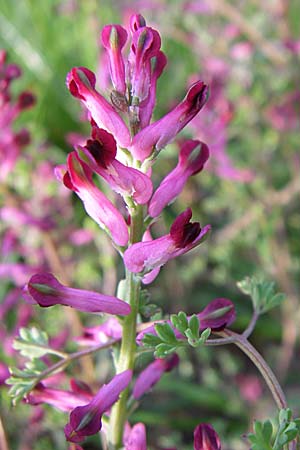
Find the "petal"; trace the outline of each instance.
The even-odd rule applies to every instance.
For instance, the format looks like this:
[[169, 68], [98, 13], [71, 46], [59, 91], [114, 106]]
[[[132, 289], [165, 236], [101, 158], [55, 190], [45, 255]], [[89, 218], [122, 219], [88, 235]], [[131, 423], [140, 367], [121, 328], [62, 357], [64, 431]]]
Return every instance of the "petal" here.
[[[176, 167], [164, 178], [151, 199], [149, 206], [149, 214], [152, 218], [159, 216], [165, 206], [166, 206], [176, 199], [183, 189], [186, 182], [190, 176], [195, 174], [202, 170], [206, 161], [207, 161], [209, 153], [207, 146], [199, 141], [189, 140], [182, 147], [179, 156], [179, 161]], [[192, 154], [196, 152], [196, 156]]]
[[184, 100], [171, 111], [162, 118], [143, 129], [136, 135], [134, 136], [130, 150], [135, 158], [143, 161], [151, 154], [154, 149], [158, 152], [174, 139], [174, 138], [186, 125], [201, 109], [204, 105], [207, 99], [208, 93], [208, 88], [202, 81], [198, 81], [190, 88]]
[[126, 43], [127, 39], [127, 32], [122, 26], [118, 25], [106, 25], [102, 30], [101, 36], [103, 45], [106, 49], [109, 57], [111, 79], [114, 87], [119, 93], [125, 94], [126, 90], [125, 77], [125, 66], [122, 54], [122, 50]]
[[75, 309], [86, 312], [95, 312], [99, 313], [102, 312], [110, 314], [126, 315], [130, 313], [130, 306], [125, 302], [115, 297], [97, 293], [92, 291], [70, 288], [63, 285], [50, 273], [41, 273], [32, 276], [25, 288], [28, 295], [36, 301], [41, 307], [48, 307], [59, 304], [75, 308]]
[[132, 370], [127, 370], [113, 377], [111, 381], [106, 385], [102, 386], [94, 398], [87, 405], [76, 407], [71, 413], [69, 422], [65, 427], [65, 434], [68, 441], [75, 442], [79, 442], [85, 438], [83, 437], [92, 435], [98, 432], [102, 428], [101, 416], [106, 411], [117, 401], [121, 392], [126, 389], [132, 378]]
[[[81, 161], [76, 153], [73, 152], [68, 155], [68, 178], [64, 178], [64, 182], [69, 188], [73, 189], [83, 202], [87, 213], [97, 222], [100, 227], [107, 229], [115, 243], [122, 246], [126, 245], [128, 241], [128, 228], [122, 215], [119, 211], [110, 201], [95, 185], [92, 180], [89, 167]], [[69, 183], [71, 180], [71, 186]]]
[[143, 272], [148, 272], [163, 265], [169, 260], [185, 253], [201, 243], [207, 236], [210, 229], [210, 225], [206, 225], [202, 230], [198, 223], [193, 223], [189, 222], [192, 214], [191, 209], [189, 208], [177, 217], [171, 227], [169, 234], [154, 240], [150, 241], [135, 243], [126, 250], [124, 254], [124, 262], [129, 271], [134, 273]]
[[105, 179], [112, 189], [124, 197], [132, 196], [135, 201], [139, 204], [146, 204], [151, 197], [153, 188], [151, 180], [147, 175], [134, 168], [128, 167], [116, 160], [116, 144], [113, 136], [105, 131], [94, 127], [92, 133], [93, 139], [89, 139], [85, 147], [77, 147], [77, 156], [90, 167], [89, 168]]
[[136, 423], [132, 428], [128, 434], [125, 439], [125, 450], [147, 450], [146, 433], [145, 425], [142, 423]]
[[133, 392], [133, 397], [138, 400], [141, 397], [153, 387], [160, 379], [164, 373], [169, 371], [173, 368], [178, 365], [179, 361], [179, 357], [175, 354], [169, 358], [163, 359], [157, 359], [153, 362], [148, 365], [139, 375], [134, 385]]
[[218, 435], [210, 424], [202, 423], [195, 428], [194, 433], [194, 450], [221, 450], [221, 445], [220, 440]]
[[93, 119], [99, 128], [103, 128], [113, 134], [120, 146], [125, 148], [129, 146], [130, 140], [130, 133], [125, 123], [109, 102], [99, 93], [95, 89], [95, 74], [82, 66], [71, 70], [67, 76], [67, 85], [72, 95], [80, 99], [89, 111]]
[[233, 323], [236, 317], [236, 314], [234, 304], [229, 299], [225, 298], [217, 298], [209, 303], [202, 312], [198, 315], [200, 322], [200, 329], [210, 328], [213, 330], [218, 330], [227, 327]]

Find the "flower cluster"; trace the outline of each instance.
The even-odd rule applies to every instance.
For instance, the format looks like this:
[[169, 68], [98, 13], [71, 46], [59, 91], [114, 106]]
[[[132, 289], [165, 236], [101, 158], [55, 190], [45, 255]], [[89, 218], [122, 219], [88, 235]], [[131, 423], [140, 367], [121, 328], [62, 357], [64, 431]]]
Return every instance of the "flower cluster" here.
[[[88, 329], [80, 341], [84, 344], [89, 343], [97, 344], [106, 343], [111, 338], [116, 342], [121, 340], [121, 354], [116, 365], [117, 374], [92, 397], [90, 392], [81, 391], [76, 405], [73, 385], [72, 392], [52, 389], [40, 383], [27, 398], [28, 402], [35, 404], [46, 402], [66, 411], [70, 411], [70, 419], [65, 428], [66, 440], [76, 443], [102, 429], [102, 415], [108, 413], [113, 421], [117, 413], [108, 411], [117, 402], [122, 392], [121, 401], [132, 392], [131, 401], [136, 402], [159, 381], [162, 375], [178, 365], [179, 359], [176, 354], [166, 359], [156, 359], [143, 370], [135, 381], [133, 389], [128, 388], [133, 374], [132, 353], [128, 356], [127, 352], [136, 345], [135, 340], [140, 283], [150, 284], [155, 278], [164, 264], [198, 246], [208, 236], [210, 225], [202, 226], [197, 222], [191, 222], [192, 210], [188, 208], [176, 217], [167, 235], [152, 239], [151, 227], [166, 207], [180, 195], [188, 179], [202, 171], [209, 157], [208, 146], [199, 140], [189, 140], [181, 144], [177, 164], [154, 191], [152, 180], [152, 168], [160, 152], [201, 110], [207, 99], [208, 89], [204, 82], [196, 81], [188, 90], [184, 99], [161, 119], [151, 122], [156, 99], [157, 80], [162, 73], [167, 61], [161, 49], [161, 38], [157, 31], [148, 26], [141, 15], [132, 15], [128, 31], [120, 25], [106, 25], [102, 31], [101, 40], [108, 57], [111, 82], [111, 92], [105, 96], [96, 89], [96, 74], [84, 67], [74, 67], [67, 76], [67, 86], [71, 94], [81, 102], [87, 111], [91, 126], [90, 137], [84, 142], [77, 142], [64, 165], [56, 168], [56, 175], [65, 187], [75, 192], [81, 200], [88, 215], [109, 235], [113, 244], [123, 258], [129, 286], [136, 286], [134, 293], [126, 293], [120, 298], [85, 290], [64, 286], [50, 273], [40, 273], [32, 276], [24, 291], [26, 298], [44, 307], [60, 304], [91, 313], [105, 313], [123, 316], [124, 329], [114, 317], [102, 325]], [[221, 329], [232, 322], [235, 316], [233, 304], [228, 299], [216, 299], [199, 314], [202, 328]], [[144, 424], [136, 424], [131, 430], [124, 417], [119, 417], [115, 426], [124, 428], [123, 442], [127, 450], [147, 448]], [[195, 449], [219, 448], [218, 440], [210, 426], [206, 425], [195, 430]], [[106, 183], [113, 192], [108, 197], [101, 189], [101, 183]], [[121, 444], [120, 438], [113, 438], [113, 448], [119, 448]], [[127, 45], [129, 52], [126, 60], [123, 52]]]
[[25, 91], [20, 94], [16, 100], [12, 100], [11, 87], [11, 83], [16, 79], [21, 76], [21, 71], [18, 65], [6, 63], [7, 56], [5, 50], [0, 50], [0, 126], [1, 130], [0, 139], [0, 164], [1, 168], [0, 179], [2, 182], [6, 178], [13, 168], [23, 147], [29, 143], [30, 139], [28, 130], [22, 129], [15, 132], [13, 126], [16, 119], [21, 112], [31, 107], [35, 102], [34, 96], [29, 92]]

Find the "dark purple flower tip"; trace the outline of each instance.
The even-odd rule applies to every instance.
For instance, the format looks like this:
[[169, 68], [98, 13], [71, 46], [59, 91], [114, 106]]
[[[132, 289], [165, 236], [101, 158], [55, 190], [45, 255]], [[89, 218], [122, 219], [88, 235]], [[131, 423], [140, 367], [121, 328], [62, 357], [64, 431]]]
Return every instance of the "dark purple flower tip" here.
[[200, 224], [197, 222], [192, 223], [190, 220], [192, 216], [192, 211], [190, 207], [176, 218], [172, 225], [170, 229], [170, 235], [174, 243], [177, 248], [184, 248], [195, 240], [200, 233], [201, 229]]
[[131, 16], [130, 21], [130, 30], [133, 32], [131, 33], [135, 33], [138, 29], [146, 26], [146, 21], [142, 15], [140, 14], [135, 14]]
[[105, 48], [114, 51], [118, 49], [120, 50], [125, 46], [127, 39], [127, 31], [120, 25], [113, 24], [111, 25], [107, 25], [102, 29], [101, 36], [102, 43]]
[[194, 450], [221, 450], [221, 445], [220, 440], [218, 435], [210, 424], [205, 423], [201, 423], [195, 428], [194, 433]]
[[200, 111], [208, 99], [209, 92], [209, 88], [208, 87], [204, 82], [200, 81], [198, 81], [193, 84], [190, 88], [186, 96], [186, 100], [187, 104], [191, 104], [189, 109], [192, 111]]
[[234, 321], [236, 317], [236, 313], [234, 305], [229, 299], [223, 298], [217, 298], [208, 304], [201, 313], [198, 314], [201, 329], [210, 328], [215, 331], [220, 330], [231, 325]]
[[117, 151], [117, 147], [116, 142], [112, 134], [104, 130], [94, 126], [92, 130], [92, 139], [89, 139], [86, 144], [85, 147], [91, 154], [97, 163], [102, 167], [106, 169], [113, 160], [115, 159]]
[[85, 88], [89, 90], [90, 89], [94, 89], [96, 82], [96, 78], [94, 73], [88, 69], [84, 67], [75, 67], [67, 74], [66, 83], [68, 88], [73, 96], [80, 99], [84, 100], [85, 98], [84, 93], [81, 91]]
[[19, 146], [22, 147], [28, 145], [30, 142], [30, 134], [28, 130], [27, 129], [23, 129], [21, 130], [15, 134], [14, 138], [14, 142]]
[[24, 91], [26, 92], [21, 93], [18, 99], [18, 107], [22, 110], [27, 109], [31, 107], [35, 104], [36, 100], [35, 96], [32, 93], [28, 92]]

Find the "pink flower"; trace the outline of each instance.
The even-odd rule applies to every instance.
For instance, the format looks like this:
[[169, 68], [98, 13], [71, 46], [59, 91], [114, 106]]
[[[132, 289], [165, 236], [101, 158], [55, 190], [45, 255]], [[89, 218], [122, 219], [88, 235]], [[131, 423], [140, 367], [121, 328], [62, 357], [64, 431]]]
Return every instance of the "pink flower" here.
[[111, 236], [114, 241], [117, 245], [125, 246], [128, 241], [128, 229], [125, 221], [122, 215], [119, 211], [110, 201], [96, 186], [92, 180], [92, 174], [89, 168], [78, 156], [75, 152], [71, 152], [68, 156], [67, 162], [68, 170], [63, 177], [63, 181], [66, 187], [76, 192], [83, 202], [87, 213], [97, 222], [100, 227], [105, 229]]
[[102, 428], [102, 423], [101, 419], [103, 414], [110, 409], [113, 404], [118, 400], [120, 394], [130, 383], [132, 376], [132, 370], [127, 370], [115, 376], [107, 385], [102, 386], [94, 398], [86, 405], [77, 407], [71, 412], [69, 422], [65, 427], [65, 434], [68, 441], [77, 443], [82, 441], [86, 437], [96, 433]]
[[133, 392], [133, 398], [138, 399], [144, 395], [148, 391], [160, 380], [164, 373], [170, 371], [179, 364], [179, 358], [176, 353], [170, 357], [163, 359], [159, 358], [154, 361], [147, 366], [139, 375], [134, 385]]
[[50, 273], [41, 273], [32, 276], [25, 288], [24, 292], [27, 298], [32, 299], [43, 307], [50, 307], [58, 304], [72, 307], [78, 310], [86, 312], [97, 313], [103, 312], [110, 314], [128, 315], [130, 312], [130, 306], [125, 302], [115, 297], [97, 293], [92, 291], [70, 288], [63, 285]]
[[[205, 329], [210, 328], [217, 331], [229, 326], [234, 322], [236, 315], [234, 304], [228, 299], [224, 298], [216, 298], [205, 307], [201, 312], [197, 314], [200, 324], [200, 331]], [[155, 324], [146, 328], [138, 334], [136, 340], [138, 345], [142, 345], [143, 337], [144, 339], [145, 334], [151, 334], [156, 335]], [[186, 338], [178, 330], [174, 328], [170, 320], [164, 322], [168, 323], [172, 327], [174, 332], [177, 339], [181, 339]], [[191, 316], [186, 319], [190, 320]]]
[[103, 46], [104, 46], [107, 51], [109, 59], [110, 73], [111, 79], [115, 90], [120, 93], [125, 94], [126, 90], [125, 77], [125, 67], [124, 60], [122, 54], [122, 50], [126, 43], [127, 39], [127, 32], [122, 26], [118, 25], [108, 25], [103, 28], [101, 36]]
[[152, 67], [151, 78], [151, 84], [150, 84], [148, 97], [140, 104], [139, 113], [139, 119], [141, 128], [145, 128], [150, 122], [154, 108], [156, 100], [156, 94], [157, 80], [161, 75], [167, 63], [167, 59], [165, 55], [162, 51], [159, 51], [156, 56], [152, 58], [152, 62], [151, 67]]
[[210, 424], [202, 423], [195, 428], [194, 433], [194, 450], [221, 450], [221, 445], [220, 440], [218, 435]]
[[145, 26], [143, 27], [139, 27], [133, 34], [132, 39], [131, 50], [128, 61], [128, 83], [131, 87], [131, 94], [133, 98], [133, 104], [138, 105], [148, 97], [151, 81], [151, 58], [156, 57], [160, 50], [161, 42], [160, 36], [158, 32], [150, 27]]
[[179, 156], [179, 160], [177, 166], [164, 178], [151, 199], [148, 210], [150, 216], [154, 218], [158, 216], [166, 206], [176, 199], [183, 189], [185, 184], [189, 177], [198, 173], [202, 170], [209, 156], [209, 151], [207, 146], [203, 143], [197, 140], [187, 140], [181, 148]]
[[185, 253], [201, 243], [207, 236], [210, 229], [210, 225], [206, 225], [202, 230], [198, 222], [191, 223], [192, 212], [189, 208], [176, 218], [171, 227], [169, 234], [154, 240], [150, 241], [141, 242], [134, 244], [125, 251], [124, 256], [124, 262], [128, 270], [134, 273], [144, 272], [148, 272], [163, 265], [169, 260]]
[[102, 342], [104, 344], [111, 340], [120, 340], [122, 336], [122, 326], [118, 320], [114, 317], [110, 317], [110, 318], [101, 324], [93, 327], [84, 328], [84, 332], [83, 335], [75, 338], [75, 341], [81, 345], [87, 346], [98, 345]]
[[179, 104], [171, 111], [159, 120], [149, 125], [143, 129], [133, 138], [130, 150], [135, 158], [143, 161], [150, 156], [153, 151], [158, 152], [174, 139], [177, 134], [185, 127], [202, 108], [207, 100], [208, 92], [208, 88], [201, 80], [192, 85], [183, 101]]
[[125, 450], [147, 450], [146, 433], [146, 429], [144, 424], [142, 423], [137, 423], [132, 427], [130, 431], [127, 432], [125, 437], [124, 438]]
[[87, 404], [87, 402], [91, 401], [93, 397], [91, 392], [88, 387], [84, 385], [77, 382], [77, 381], [73, 379], [70, 381], [71, 387], [71, 391], [50, 388], [41, 383], [40, 383], [28, 394], [26, 398], [26, 402], [32, 405], [37, 405], [41, 404], [46, 403], [60, 410], [65, 412], [69, 412], [78, 406], [82, 406]]
[[121, 147], [128, 147], [130, 142], [130, 133], [125, 123], [113, 107], [101, 94], [96, 91], [95, 87], [96, 79], [94, 73], [88, 69], [83, 67], [78, 67], [71, 70], [67, 76], [67, 85], [72, 95], [82, 101], [90, 113], [92, 118], [99, 128], [102, 128], [113, 134], [116, 140]]
[[105, 130], [93, 127], [92, 132], [92, 139], [89, 139], [84, 147], [78, 146], [77, 153], [80, 159], [88, 165], [91, 169], [104, 178], [113, 190], [125, 197], [131, 196], [139, 204], [146, 204], [152, 195], [152, 183], [149, 177], [145, 174], [136, 169], [124, 165], [116, 159], [117, 147], [114, 137]]

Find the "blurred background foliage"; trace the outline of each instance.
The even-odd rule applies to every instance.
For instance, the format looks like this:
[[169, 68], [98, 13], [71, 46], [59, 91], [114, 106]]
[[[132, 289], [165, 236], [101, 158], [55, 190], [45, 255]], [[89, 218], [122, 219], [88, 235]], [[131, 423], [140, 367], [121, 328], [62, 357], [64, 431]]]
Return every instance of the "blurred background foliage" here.
[[[235, 283], [247, 275], [261, 275], [276, 282], [278, 289], [286, 293], [287, 298], [282, 307], [261, 318], [251, 339], [281, 379], [290, 404], [299, 414], [299, 348], [300, 210], [299, 205], [300, 79], [300, 6], [297, 0], [271, 0], [267, 2], [235, 0], [188, 1], [178, 0], [121, 1], [71, 0], [0, 0], [0, 48], [7, 49], [9, 61], [21, 65], [23, 76], [13, 85], [17, 93], [26, 88], [37, 96], [37, 105], [20, 116], [16, 126], [26, 126], [31, 132], [31, 144], [26, 148], [7, 184], [10, 191], [31, 201], [37, 216], [43, 205], [34, 200], [39, 188], [33, 181], [40, 163], [46, 160], [54, 164], [62, 164], [71, 148], [67, 141], [68, 132], [89, 134], [88, 122], [82, 121], [79, 102], [72, 98], [65, 86], [65, 74], [74, 66], [86, 66], [97, 73], [101, 72], [99, 36], [101, 28], [108, 23], [127, 23], [131, 12], [140, 12], [149, 24], [160, 31], [163, 49], [168, 58], [168, 67], [158, 83], [158, 99], [154, 117], [158, 118], [184, 97], [187, 86], [194, 76], [212, 83], [211, 100], [200, 114], [198, 123], [184, 132], [183, 136], [202, 137], [212, 150], [216, 136], [208, 131], [219, 117], [222, 104], [213, 100], [216, 77], [220, 100], [227, 99], [230, 117], [226, 123], [225, 151], [238, 175], [234, 178], [221, 174], [212, 163], [209, 169], [190, 179], [182, 196], [164, 212], [164, 221], [156, 225], [155, 233], [159, 235], [166, 232], [177, 214], [188, 206], [193, 208], [193, 218], [213, 227], [210, 239], [198, 249], [168, 264], [150, 288], [152, 299], [166, 313], [198, 311], [215, 297], [227, 297], [234, 301], [238, 314], [233, 328], [241, 332], [251, 318], [250, 300], [238, 291]], [[182, 354], [179, 371], [167, 375], [134, 413], [133, 420], [146, 422], [149, 443], [152, 448], [176, 447], [182, 449], [192, 448], [192, 428], [201, 421], [211, 422], [222, 438], [224, 449], [236, 450], [250, 448], [241, 436], [251, 428], [251, 420], [275, 415], [272, 400], [254, 368], [238, 351], [229, 346], [216, 349], [205, 348]], [[62, 192], [53, 180], [46, 189], [51, 197], [63, 196], [70, 209], [61, 216], [59, 207], [56, 212], [57, 228], [47, 233], [32, 233], [28, 227], [18, 229], [19, 237], [30, 246], [46, 248], [46, 265], [71, 284], [84, 288], [104, 289], [113, 294], [121, 270], [118, 259], [106, 238], [85, 214], [79, 200]], [[12, 410], [3, 385], [1, 403], [3, 422], [11, 449], [67, 449], [62, 429], [67, 417], [47, 407], [43, 427], [38, 424], [43, 412], [23, 404]], [[47, 311], [36, 311], [31, 323], [38, 323], [54, 337], [65, 326], [76, 336], [72, 318], [61, 314], [57, 308]], [[174, 143], [164, 150], [155, 166], [157, 183], [177, 162], [178, 146]], [[63, 240], [61, 232], [70, 226], [88, 229], [93, 238], [78, 248]], [[105, 355], [97, 355], [96, 373], [87, 375], [74, 366], [76, 376], [99, 383], [110, 371]], [[1, 282], [0, 294], [4, 297], [15, 282], [6, 275]], [[14, 309], [8, 316], [7, 329], [12, 333], [17, 314]], [[86, 449], [100, 448], [97, 439], [93, 437], [82, 446]], [[58, 262], [50, 256], [53, 244], [59, 254]], [[12, 363], [15, 355], [2, 354], [6, 364]], [[10, 262], [23, 262], [15, 253]], [[223, 161], [212, 159], [220, 170]], [[249, 180], [242, 176], [246, 171], [252, 171]], [[8, 200], [5, 192], [0, 199], [4, 203]], [[34, 266], [34, 256], [28, 255], [29, 261]], [[8, 227], [2, 223], [2, 233]]]

